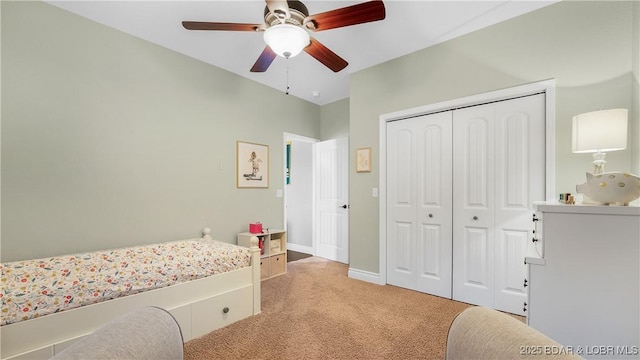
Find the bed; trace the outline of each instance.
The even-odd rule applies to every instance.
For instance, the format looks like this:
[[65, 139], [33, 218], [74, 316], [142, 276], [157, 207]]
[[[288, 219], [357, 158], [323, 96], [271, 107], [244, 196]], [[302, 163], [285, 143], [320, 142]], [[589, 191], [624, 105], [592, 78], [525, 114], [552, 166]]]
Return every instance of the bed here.
[[256, 238], [250, 249], [210, 239], [210, 229], [204, 229], [202, 238], [181, 240], [157, 244], [6, 263], [0, 265], [2, 286], [0, 297], [2, 304], [0, 321], [1, 359], [47, 359], [113, 319], [141, 306], [157, 306], [166, 309], [176, 318], [183, 332], [184, 342], [260, 312], [260, 256]]

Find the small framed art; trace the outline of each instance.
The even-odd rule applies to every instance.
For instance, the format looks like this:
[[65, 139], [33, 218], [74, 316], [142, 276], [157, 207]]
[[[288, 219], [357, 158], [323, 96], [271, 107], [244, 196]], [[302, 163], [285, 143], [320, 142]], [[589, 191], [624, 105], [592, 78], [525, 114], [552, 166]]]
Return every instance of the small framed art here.
[[371, 148], [358, 148], [356, 151], [356, 172], [371, 172]]
[[269, 188], [269, 149], [268, 145], [258, 144], [240, 141], [237, 141], [237, 188]]

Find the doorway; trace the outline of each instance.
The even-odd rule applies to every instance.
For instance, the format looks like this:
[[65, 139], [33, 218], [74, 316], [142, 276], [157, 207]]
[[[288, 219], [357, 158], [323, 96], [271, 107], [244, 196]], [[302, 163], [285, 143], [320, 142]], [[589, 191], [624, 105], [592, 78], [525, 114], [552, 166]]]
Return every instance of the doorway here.
[[287, 249], [296, 252], [312, 255], [316, 254], [314, 246], [314, 200], [315, 186], [313, 165], [314, 161], [314, 145], [320, 140], [292, 134], [284, 133], [285, 170], [284, 199], [284, 216], [287, 233]]
[[331, 260], [348, 263], [348, 138], [322, 141], [285, 132], [284, 137], [285, 174], [284, 195], [284, 214], [285, 224], [288, 234], [288, 249], [296, 252], [318, 256]]

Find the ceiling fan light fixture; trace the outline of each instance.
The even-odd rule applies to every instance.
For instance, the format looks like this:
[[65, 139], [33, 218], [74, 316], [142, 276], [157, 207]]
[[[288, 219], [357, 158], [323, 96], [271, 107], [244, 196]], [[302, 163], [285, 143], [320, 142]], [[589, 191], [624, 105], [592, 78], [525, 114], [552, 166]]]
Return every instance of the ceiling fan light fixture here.
[[269, 47], [278, 55], [285, 58], [293, 57], [299, 54], [310, 42], [310, 37], [306, 30], [299, 26], [288, 24], [278, 24], [272, 26], [265, 30], [264, 35], [264, 40]]

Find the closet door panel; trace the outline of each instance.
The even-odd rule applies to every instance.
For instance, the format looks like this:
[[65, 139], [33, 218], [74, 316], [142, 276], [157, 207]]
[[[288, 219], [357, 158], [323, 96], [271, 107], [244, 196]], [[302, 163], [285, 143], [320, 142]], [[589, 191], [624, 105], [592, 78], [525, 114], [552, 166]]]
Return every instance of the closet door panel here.
[[453, 116], [454, 129], [453, 180], [453, 299], [478, 305], [493, 306], [494, 243], [494, 129], [495, 105], [489, 104], [454, 111]]
[[388, 153], [387, 160], [388, 178], [387, 215], [388, 260], [387, 269], [387, 283], [415, 290], [417, 277], [415, 251], [416, 246], [415, 235], [415, 228], [417, 205], [418, 201], [415, 184], [416, 170], [416, 142], [413, 128], [408, 122], [398, 121], [388, 124], [387, 132]]
[[418, 141], [418, 166], [417, 189], [420, 201], [416, 216], [419, 224], [417, 258], [418, 273], [417, 290], [442, 297], [451, 298], [452, 256], [452, 112], [444, 112], [423, 117], [417, 131]]
[[419, 232], [417, 246], [418, 244], [417, 254], [419, 259], [419, 276], [422, 278], [429, 278], [440, 279], [442, 275], [441, 272], [440, 250], [441, 226], [434, 225], [422, 224]]
[[[490, 127], [492, 119], [488, 118], [479, 117], [470, 119], [464, 127], [462, 133], [458, 135], [464, 143], [457, 145], [461, 148], [463, 164], [456, 174], [457, 178], [464, 186], [464, 191], [462, 201], [464, 206], [468, 207], [488, 209], [489, 179], [488, 166], [492, 163], [492, 159], [489, 159], [489, 154], [488, 141], [491, 136], [488, 129]], [[464, 116], [463, 113], [458, 116]]]
[[391, 165], [399, 176], [394, 176], [395, 180], [393, 185], [395, 194], [395, 201], [397, 206], [401, 206], [415, 211], [415, 191], [414, 187], [415, 179], [415, 150], [414, 152], [415, 144], [414, 135], [412, 129], [399, 129], [395, 134], [392, 144], [395, 150], [395, 156], [391, 159]]
[[394, 246], [389, 255], [388, 259], [390, 266], [390, 272], [388, 276], [389, 284], [411, 289], [415, 289], [416, 277], [415, 271], [416, 263], [414, 252], [415, 244], [413, 230], [413, 223], [397, 221], [394, 224], [394, 228], [390, 230], [394, 238]]
[[387, 127], [387, 249], [387, 283], [440, 296], [451, 298], [452, 235], [451, 216], [452, 199], [451, 192], [451, 112], [447, 112], [389, 123]]
[[491, 274], [488, 271], [487, 256], [490, 250], [488, 244], [487, 230], [480, 228], [471, 228], [469, 227], [465, 229], [464, 240], [462, 243], [462, 247], [464, 259], [461, 264], [464, 266], [464, 277], [467, 285], [483, 290], [489, 290]]
[[[419, 183], [420, 188], [421, 204], [424, 207], [429, 207], [440, 208], [447, 195], [443, 193], [443, 189], [450, 188], [443, 181], [443, 174], [447, 169], [442, 167], [450, 160], [451, 135], [450, 124], [426, 124], [421, 133], [421, 138], [419, 143], [421, 152], [418, 154], [420, 162]], [[447, 149], [442, 148], [446, 145]]]
[[[496, 307], [497, 309], [523, 315], [523, 303], [526, 301], [527, 289], [524, 285], [524, 280], [526, 277], [526, 265], [524, 265], [524, 258], [530, 237], [529, 231], [525, 230], [511, 230], [503, 227], [496, 230], [496, 271], [495, 275], [496, 279]], [[513, 297], [520, 299], [510, 304], [508, 297]]]
[[540, 94], [502, 102], [496, 104], [496, 200], [495, 220], [496, 218], [495, 308], [524, 316], [524, 303], [528, 297], [524, 281], [527, 276], [527, 268], [523, 261], [530, 247], [534, 247], [530, 240], [533, 236], [531, 222], [534, 201], [545, 201], [545, 144], [538, 139], [545, 139], [545, 110], [544, 95]]

